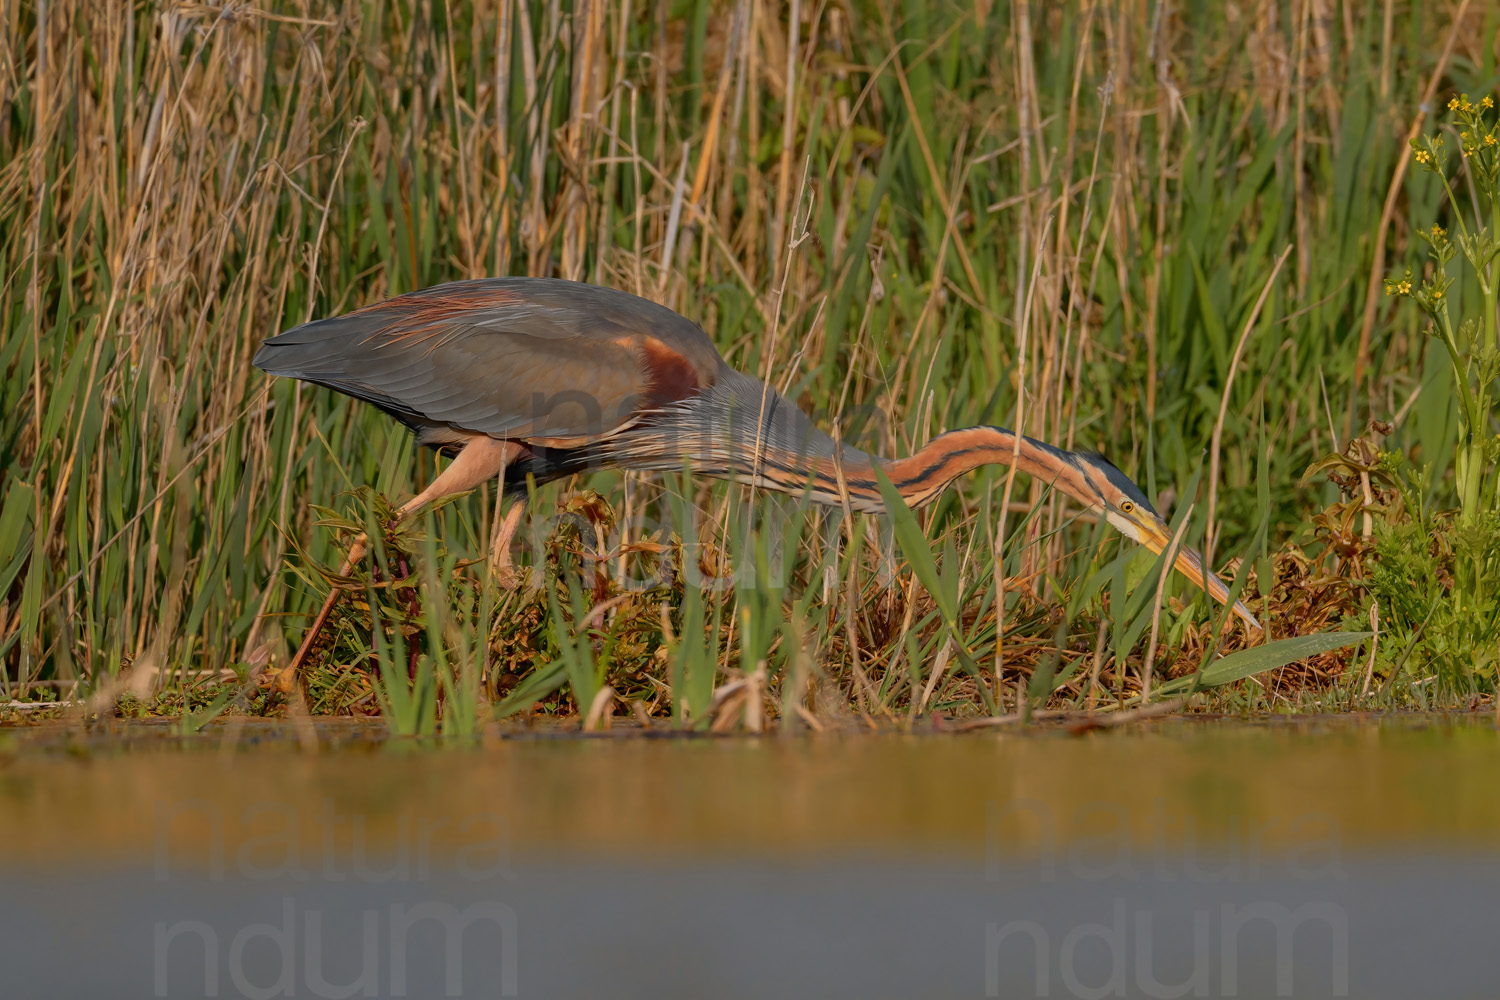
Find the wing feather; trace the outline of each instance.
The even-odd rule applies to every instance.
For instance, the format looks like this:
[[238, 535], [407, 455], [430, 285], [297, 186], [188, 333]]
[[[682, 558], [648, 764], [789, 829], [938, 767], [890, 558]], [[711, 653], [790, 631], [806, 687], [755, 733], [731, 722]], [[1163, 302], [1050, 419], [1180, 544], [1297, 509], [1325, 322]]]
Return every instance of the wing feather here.
[[621, 291], [551, 279], [501, 278], [447, 284], [404, 295], [341, 316], [307, 323], [264, 341], [253, 363], [269, 373], [303, 379], [369, 401], [419, 430], [445, 426], [502, 438], [596, 440], [612, 434], [640, 413], [713, 383], [723, 365], [712, 343], [697, 325], [664, 307]]

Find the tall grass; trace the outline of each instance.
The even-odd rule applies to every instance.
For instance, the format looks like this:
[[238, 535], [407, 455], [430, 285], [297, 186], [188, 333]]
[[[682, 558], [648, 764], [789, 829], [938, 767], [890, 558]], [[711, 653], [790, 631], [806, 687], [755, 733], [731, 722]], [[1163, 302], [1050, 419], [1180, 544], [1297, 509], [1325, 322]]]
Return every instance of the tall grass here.
[[[1381, 301], [1367, 345], [1357, 336], [1372, 267], [1420, 263], [1409, 229], [1439, 215], [1440, 186], [1421, 176], [1403, 186], [1378, 265], [1374, 250], [1401, 141], [1450, 32], [1441, 92], [1494, 90], [1500, 8], [1476, 4], [1456, 33], [1449, 4], [1255, 0], [1237, 5], [719, 2], [382, 2], [197, 6], [22, 0], [0, 22], [0, 661], [12, 696], [47, 681], [98, 687], [130, 665], [154, 682], [280, 661], [321, 594], [314, 567], [338, 559], [312, 508], [364, 483], [398, 496], [434, 475], [434, 462], [373, 408], [251, 369], [258, 340], [290, 325], [442, 281], [498, 274], [553, 275], [615, 285], [664, 302], [702, 323], [734, 366], [763, 375], [860, 447], [898, 455], [955, 425], [1002, 422], [1067, 447], [1100, 449], [1157, 495], [1196, 504], [1189, 542], [1212, 524], [1214, 561], [1246, 557], [1252, 602], [1294, 631], [1335, 613], [1286, 589], [1284, 555], [1312, 544], [1311, 512], [1338, 498], [1334, 486], [1299, 488], [1301, 471], [1375, 419], [1396, 419], [1393, 446], [1431, 464], [1427, 499], [1450, 503], [1455, 424], [1443, 366], [1409, 309]], [[824, 517], [799, 536], [783, 576], [727, 591], [675, 590], [654, 644], [671, 649], [690, 716], [727, 668], [832, 686], [868, 715], [984, 695], [1012, 703], [1046, 653], [1080, 696], [1124, 697], [1144, 673], [1140, 609], [1122, 603], [1156, 587], [1149, 557], [1122, 560], [1056, 495], [995, 469], [960, 484], [923, 517], [942, 583], [891, 576], [894, 542], [873, 520]], [[737, 488], [689, 493], [708, 561], [758, 544]], [[451, 561], [482, 556], [495, 503], [485, 490], [431, 518]], [[1214, 633], [1202, 601], [1166, 608], [1156, 671], [1194, 662]], [[605, 681], [561, 590], [531, 667], [571, 649], [567, 670]], [[1048, 603], [1108, 563], [1089, 606], [1119, 624], [1102, 665], [1088, 621], [1059, 619]], [[614, 500], [622, 520], [666, 516], [660, 481], [600, 473], [588, 483]], [[467, 605], [514, 624], [520, 606], [480, 582]], [[971, 685], [924, 692], [936, 672]]]

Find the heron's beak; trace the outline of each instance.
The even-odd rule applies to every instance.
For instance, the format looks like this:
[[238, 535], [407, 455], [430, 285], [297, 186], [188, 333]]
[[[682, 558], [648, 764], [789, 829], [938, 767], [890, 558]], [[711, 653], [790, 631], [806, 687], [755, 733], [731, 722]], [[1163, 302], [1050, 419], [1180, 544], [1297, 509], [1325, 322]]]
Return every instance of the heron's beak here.
[[[1180, 546], [1175, 554], [1175, 567], [1219, 602], [1229, 604], [1229, 589], [1213, 572], [1206, 569], [1198, 552], [1186, 546]], [[1159, 554], [1171, 544], [1171, 533], [1166, 523], [1141, 511], [1136, 511], [1137, 516], [1131, 517], [1139, 531], [1140, 541], [1155, 553]], [[1261, 626], [1248, 607], [1241, 601], [1235, 601], [1232, 611], [1250, 628], [1260, 631]]]

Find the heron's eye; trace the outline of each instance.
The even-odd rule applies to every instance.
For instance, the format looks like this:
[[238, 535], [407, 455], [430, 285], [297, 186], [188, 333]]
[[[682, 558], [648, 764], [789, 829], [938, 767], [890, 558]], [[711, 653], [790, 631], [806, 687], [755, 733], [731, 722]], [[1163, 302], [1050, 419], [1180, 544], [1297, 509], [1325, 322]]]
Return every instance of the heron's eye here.
[[1120, 504], [1119, 508], [1122, 513], [1130, 514], [1136, 507], [1132, 501], [1126, 500]]

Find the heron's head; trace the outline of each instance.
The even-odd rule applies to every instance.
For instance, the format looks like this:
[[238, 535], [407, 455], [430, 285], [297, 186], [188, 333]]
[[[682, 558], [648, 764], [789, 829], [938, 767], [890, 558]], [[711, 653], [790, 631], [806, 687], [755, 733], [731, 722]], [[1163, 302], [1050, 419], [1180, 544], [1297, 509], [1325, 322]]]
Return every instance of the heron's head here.
[[[1159, 554], [1171, 545], [1172, 532], [1139, 487], [1107, 459], [1095, 454], [1071, 453], [1071, 457], [1082, 473], [1082, 477], [1070, 477], [1085, 495], [1078, 497], [1104, 516], [1112, 526], [1128, 537]], [[1223, 604], [1229, 601], [1229, 589], [1216, 575], [1205, 567], [1199, 553], [1185, 546], [1179, 546], [1175, 555], [1175, 567]], [[1249, 608], [1240, 600], [1233, 605], [1233, 612], [1249, 626], [1257, 630], [1261, 627]]]

